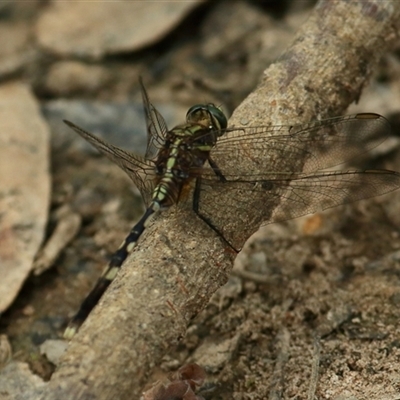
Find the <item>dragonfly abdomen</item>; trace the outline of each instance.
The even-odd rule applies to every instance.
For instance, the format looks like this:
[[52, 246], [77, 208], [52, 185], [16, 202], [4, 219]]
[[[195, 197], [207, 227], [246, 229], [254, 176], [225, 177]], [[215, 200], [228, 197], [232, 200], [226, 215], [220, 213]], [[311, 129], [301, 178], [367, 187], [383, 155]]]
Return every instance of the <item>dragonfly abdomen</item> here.
[[79, 310], [71, 320], [67, 328], [64, 333], [64, 338], [72, 338], [75, 334], [79, 327], [85, 320], [111, 283], [115, 278], [119, 271], [123, 263], [136, 246], [138, 241], [154, 215], [161, 210], [160, 205], [157, 201], [152, 201], [150, 205], [142, 217], [138, 222], [131, 230], [118, 249], [112, 256], [107, 266], [99, 279], [93, 289], [85, 299], [81, 305]]

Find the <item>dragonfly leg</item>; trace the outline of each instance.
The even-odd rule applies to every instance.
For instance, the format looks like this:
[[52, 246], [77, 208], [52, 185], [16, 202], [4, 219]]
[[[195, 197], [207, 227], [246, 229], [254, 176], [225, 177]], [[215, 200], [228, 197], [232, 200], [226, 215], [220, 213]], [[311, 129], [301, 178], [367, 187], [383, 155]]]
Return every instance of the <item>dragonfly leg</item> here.
[[220, 182], [225, 182], [227, 181], [225, 177], [220, 169], [216, 163], [209, 157], [208, 160], [208, 162], [216, 176], [222, 181]]
[[112, 256], [106, 268], [94, 287], [82, 303], [79, 310], [71, 320], [68, 325], [64, 333], [64, 337], [68, 339], [72, 338], [95, 306], [116, 276], [123, 263], [135, 247], [140, 237], [144, 231], [150, 219], [159, 208], [158, 203], [153, 203], [146, 211], [137, 224], [133, 227], [128, 235], [122, 243], [119, 248]]
[[[197, 177], [195, 184], [195, 187], [193, 197], [193, 204], [192, 206], [193, 210], [199, 218], [205, 222], [211, 229], [215, 231], [220, 238], [231, 248], [237, 253], [240, 251], [234, 247], [215, 226], [210, 220], [210, 219], [203, 215], [201, 213], [199, 209], [200, 196], [201, 188], [201, 177]], [[226, 181], [225, 177], [222, 174], [218, 168], [219, 173], [221, 173], [221, 177]], [[217, 176], [219, 176], [218, 173]]]

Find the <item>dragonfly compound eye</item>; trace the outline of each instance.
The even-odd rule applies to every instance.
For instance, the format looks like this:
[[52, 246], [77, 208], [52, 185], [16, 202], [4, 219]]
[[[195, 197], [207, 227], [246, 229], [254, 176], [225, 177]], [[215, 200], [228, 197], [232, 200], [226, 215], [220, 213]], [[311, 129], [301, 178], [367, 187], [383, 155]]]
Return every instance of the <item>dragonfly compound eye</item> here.
[[226, 129], [227, 127], [227, 119], [225, 115], [220, 108], [216, 106], [213, 104], [209, 104], [206, 106], [212, 118], [218, 123], [219, 127], [219, 129]]
[[203, 123], [212, 127], [217, 130], [224, 130], [227, 126], [227, 119], [222, 110], [213, 104], [199, 104], [191, 107], [188, 111], [186, 117], [188, 123]]

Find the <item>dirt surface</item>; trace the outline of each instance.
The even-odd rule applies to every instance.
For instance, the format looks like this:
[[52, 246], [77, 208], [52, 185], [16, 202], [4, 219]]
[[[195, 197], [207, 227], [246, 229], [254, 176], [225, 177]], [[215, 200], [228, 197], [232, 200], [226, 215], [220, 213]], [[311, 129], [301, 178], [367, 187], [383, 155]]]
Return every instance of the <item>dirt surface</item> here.
[[[25, 6], [11, 2], [0, 7], [0, 30], [18, 31], [0, 58], [1, 81], [17, 80], [29, 84], [52, 131], [51, 160], [52, 193], [46, 235], [48, 241], [60, 222], [75, 217], [65, 244], [61, 239], [57, 256], [40, 276], [30, 275], [9, 309], [1, 316], [0, 368], [0, 399], [13, 399], [27, 394], [51, 379], [60, 358], [40, 347], [49, 339], [61, 339], [65, 326], [102, 271], [109, 257], [142, 214], [144, 208], [137, 190], [120, 170], [83, 143], [82, 139], [62, 126], [62, 118], [69, 119], [120, 146], [143, 152], [146, 143], [144, 121], [136, 118], [136, 110], [142, 109], [137, 76], [142, 75], [152, 100], [171, 125], [181, 122], [188, 107], [204, 100], [219, 104], [230, 114], [260, 80], [263, 72], [290, 44], [294, 34], [312, 11], [314, 3], [287, 1], [276, 7], [273, 2], [201, 2], [191, 10], [185, 8], [172, 19], [168, 10], [152, 8], [155, 23], [159, 17], [170, 24], [151, 39], [143, 38], [143, 45], [119, 39], [128, 33], [122, 28], [106, 43], [98, 43], [86, 53], [69, 49], [67, 37], [58, 45], [54, 39], [50, 48], [43, 45], [51, 36], [43, 27], [44, 22], [58, 33], [66, 31], [50, 21], [60, 16], [55, 3], [37, 1]], [[168, 375], [186, 364], [195, 363], [205, 370], [207, 378], [192, 390], [205, 399], [322, 399], [349, 400], [374, 399], [391, 400], [400, 399], [400, 244], [399, 191], [387, 195], [339, 207], [284, 223], [264, 226], [249, 240], [237, 258], [227, 283], [216, 292], [206, 308], [190, 322], [186, 335], [177, 346], [171, 346], [161, 362], [148, 371], [147, 385], [136, 390], [142, 393], [160, 380], [169, 386]], [[352, 105], [350, 112], [376, 112], [385, 115], [393, 124], [393, 134], [381, 149], [353, 163], [352, 167], [400, 170], [400, 153], [397, 129], [399, 125], [400, 61], [398, 47], [383, 57], [358, 105]], [[27, 363], [31, 372], [38, 377], [18, 391], [9, 378], [21, 376], [17, 362]], [[104, 25], [93, 17], [85, 28], [94, 31]], [[170, 399], [149, 394], [146, 399]], [[97, 18], [108, 18], [103, 11]]]

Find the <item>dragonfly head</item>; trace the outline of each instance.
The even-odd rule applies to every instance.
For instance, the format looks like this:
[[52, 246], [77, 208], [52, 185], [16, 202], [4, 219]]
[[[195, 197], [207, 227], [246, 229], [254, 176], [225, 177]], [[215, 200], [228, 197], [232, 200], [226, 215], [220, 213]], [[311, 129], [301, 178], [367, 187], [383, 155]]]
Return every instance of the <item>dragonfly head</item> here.
[[226, 129], [227, 125], [227, 119], [226, 117], [220, 108], [211, 103], [207, 104], [200, 104], [192, 106], [188, 111], [186, 115], [186, 119], [187, 123], [195, 123], [207, 126], [215, 130], [221, 130]]

